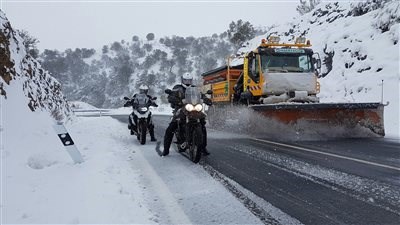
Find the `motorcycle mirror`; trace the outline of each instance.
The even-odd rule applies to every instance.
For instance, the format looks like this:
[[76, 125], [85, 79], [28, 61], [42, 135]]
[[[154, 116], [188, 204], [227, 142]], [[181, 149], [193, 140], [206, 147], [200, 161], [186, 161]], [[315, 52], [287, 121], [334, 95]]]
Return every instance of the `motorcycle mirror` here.
[[131, 100], [127, 97], [122, 98], [125, 100]]
[[205, 93], [210, 95], [213, 94], [213, 91], [211, 90], [209, 90]]
[[153, 97], [152, 100], [156, 100], [157, 98], [158, 97]]
[[166, 89], [165, 92], [167, 94], [171, 94], [172, 92], [172, 90], [168, 89]]

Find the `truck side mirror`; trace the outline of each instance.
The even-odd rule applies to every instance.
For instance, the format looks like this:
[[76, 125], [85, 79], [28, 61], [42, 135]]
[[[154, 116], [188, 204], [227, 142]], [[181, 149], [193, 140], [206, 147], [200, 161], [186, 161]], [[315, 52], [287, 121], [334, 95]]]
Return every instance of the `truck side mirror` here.
[[315, 66], [315, 67], [317, 70], [321, 68], [321, 61], [319, 53], [314, 53], [312, 59], [312, 61]]
[[317, 69], [320, 69], [321, 67], [321, 60], [318, 58], [316, 61], [316, 65]]
[[165, 92], [167, 94], [171, 94], [172, 92], [172, 90], [168, 89], [166, 89]]

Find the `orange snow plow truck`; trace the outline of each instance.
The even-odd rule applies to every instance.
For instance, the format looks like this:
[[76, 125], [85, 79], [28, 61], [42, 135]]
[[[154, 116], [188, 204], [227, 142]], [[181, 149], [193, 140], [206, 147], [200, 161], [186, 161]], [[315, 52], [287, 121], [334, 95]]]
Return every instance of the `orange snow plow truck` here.
[[267, 41], [263, 39], [260, 45], [254, 50], [247, 53], [240, 59], [236, 58], [236, 63], [231, 64], [229, 58], [227, 65], [212, 70], [202, 74], [204, 89], [213, 91], [212, 98], [215, 108], [208, 113], [211, 120], [214, 112], [223, 111], [229, 111], [229, 106], [244, 105], [268, 118], [287, 125], [295, 125], [305, 121], [319, 126], [323, 124], [332, 127], [338, 127], [347, 129], [354, 128], [370, 133], [374, 136], [385, 136], [383, 118], [384, 105], [380, 103], [320, 103], [317, 95], [321, 89], [317, 77], [321, 64], [319, 54], [312, 51], [310, 41], [301, 36], [292, 44], [280, 43], [279, 37], [270, 37]]

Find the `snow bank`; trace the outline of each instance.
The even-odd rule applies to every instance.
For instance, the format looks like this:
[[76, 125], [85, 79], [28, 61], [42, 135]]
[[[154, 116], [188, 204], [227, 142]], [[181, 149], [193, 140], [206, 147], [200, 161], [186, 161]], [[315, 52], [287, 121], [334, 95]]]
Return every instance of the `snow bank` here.
[[[2, 132], [5, 139], [2, 157], [2, 210], [3, 217], [1, 222], [10, 223], [140, 223], [155, 223], [151, 220], [152, 215], [144, 205], [143, 194], [138, 181], [139, 173], [131, 169], [129, 163], [129, 149], [116, 147], [120, 141], [107, 130], [111, 126], [103, 125], [111, 122], [111, 118], [97, 118], [97, 122], [87, 118], [85, 122], [80, 119], [70, 126], [70, 134], [83, 155], [85, 162], [79, 165], [74, 165], [52, 128], [53, 123], [45, 113], [32, 113], [24, 109], [24, 104], [19, 104], [19, 108], [13, 107], [7, 104], [7, 111], [4, 115], [7, 119]], [[10, 108], [18, 109], [18, 111], [8, 112]], [[25, 118], [25, 122], [21, 123], [21, 118]], [[15, 126], [19, 121], [20, 126]]]
[[77, 101], [70, 101], [69, 104], [72, 110], [79, 109], [90, 110], [94, 110], [99, 109], [94, 106], [85, 102]]

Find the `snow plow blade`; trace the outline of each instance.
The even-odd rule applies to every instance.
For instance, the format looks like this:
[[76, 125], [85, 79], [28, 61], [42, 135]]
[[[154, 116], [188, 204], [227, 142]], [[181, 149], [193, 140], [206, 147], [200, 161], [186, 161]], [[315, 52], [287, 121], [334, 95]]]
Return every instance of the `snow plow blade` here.
[[[303, 104], [291, 103], [288, 104], [253, 105], [249, 107], [266, 117], [273, 119], [285, 124], [294, 125], [301, 123], [315, 124], [315, 127], [322, 125], [333, 128], [338, 127], [350, 130], [354, 128], [359, 128], [370, 131], [378, 136], [384, 136], [385, 134], [383, 117], [384, 105], [380, 103], [315, 103]], [[313, 129], [310, 126], [306, 129]], [[357, 135], [357, 137], [362, 137], [362, 135]]]

